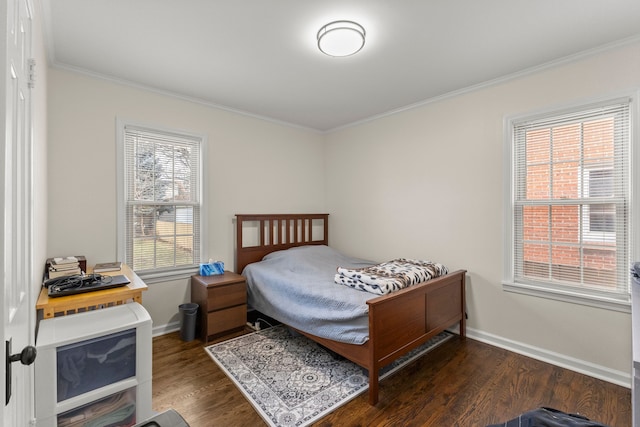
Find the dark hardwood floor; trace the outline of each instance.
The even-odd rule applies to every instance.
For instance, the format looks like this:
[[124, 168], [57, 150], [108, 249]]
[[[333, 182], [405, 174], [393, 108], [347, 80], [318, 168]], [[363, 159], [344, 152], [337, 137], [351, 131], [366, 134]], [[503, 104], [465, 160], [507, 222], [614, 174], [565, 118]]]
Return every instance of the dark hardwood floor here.
[[[631, 393], [629, 389], [529, 358], [470, 339], [453, 338], [412, 364], [381, 382], [380, 387], [380, 402], [375, 406], [369, 406], [366, 392], [319, 421], [314, 426], [483, 426], [506, 421], [524, 412], [543, 406], [579, 414], [612, 427], [631, 427]], [[172, 408], [179, 412], [192, 427], [231, 426], [265, 426], [266, 424], [241, 393], [205, 352], [203, 343], [198, 340], [182, 342], [177, 332], [153, 338], [153, 409], [158, 412]]]

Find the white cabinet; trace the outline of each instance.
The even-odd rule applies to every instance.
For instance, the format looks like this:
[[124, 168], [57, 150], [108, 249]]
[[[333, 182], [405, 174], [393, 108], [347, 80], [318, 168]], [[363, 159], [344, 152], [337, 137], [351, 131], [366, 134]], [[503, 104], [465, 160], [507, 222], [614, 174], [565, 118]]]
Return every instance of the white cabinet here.
[[44, 320], [40, 322], [37, 340], [38, 355], [35, 364], [35, 382], [36, 386], [35, 401], [37, 427], [57, 426], [61, 427], [83, 425], [90, 421], [97, 425], [131, 425], [152, 416], [151, 403], [152, 353], [151, 319], [146, 310], [138, 303], [129, 303], [113, 307]]

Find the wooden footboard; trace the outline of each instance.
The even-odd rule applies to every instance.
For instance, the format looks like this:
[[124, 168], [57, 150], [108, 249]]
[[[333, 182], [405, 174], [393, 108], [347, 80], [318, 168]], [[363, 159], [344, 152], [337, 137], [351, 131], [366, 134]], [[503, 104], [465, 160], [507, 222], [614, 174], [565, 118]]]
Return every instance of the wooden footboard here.
[[[465, 269], [454, 272], [390, 294], [369, 300], [369, 340], [361, 346], [330, 340], [300, 331], [304, 335], [359, 365], [369, 371], [369, 401], [372, 406], [378, 402], [379, 370], [401, 356], [421, 345], [437, 334], [457, 323], [462, 337], [466, 332], [465, 303]], [[236, 215], [236, 271], [240, 274], [247, 264], [259, 261], [267, 254], [274, 251], [309, 244], [328, 244], [328, 214], [278, 214], [272, 215], [256, 214], [252, 215]], [[246, 243], [245, 228], [246, 223], [255, 235], [252, 242]], [[318, 228], [318, 222], [321, 229], [318, 238], [314, 237], [314, 227]]]
[[349, 344], [326, 339], [299, 331], [306, 336], [368, 370], [369, 374], [369, 401], [372, 406], [378, 402], [379, 370], [403, 355], [426, 342], [431, 338], [455, 324], [459, 324], [460, 335], [464, 338], [466, 331], [465, 304], [465, 270], [459, 270], [447, 275], [402, 290], [386, 296], [379, 297], [369, 301], [369, 340], [363, 345]]
[[466, 332], [465, 315], [465, 279], [466, 271], [461, 270], [400, 291], [385, 297], [369, 301], [369, 329], [370, 333], [369, 344], [369, 402], [374, 406], [378, 400], [378, 371], [384, 366], [424, 343], [447, 328], [458, 322], [460, 327], [460, 335], [464, 336]]

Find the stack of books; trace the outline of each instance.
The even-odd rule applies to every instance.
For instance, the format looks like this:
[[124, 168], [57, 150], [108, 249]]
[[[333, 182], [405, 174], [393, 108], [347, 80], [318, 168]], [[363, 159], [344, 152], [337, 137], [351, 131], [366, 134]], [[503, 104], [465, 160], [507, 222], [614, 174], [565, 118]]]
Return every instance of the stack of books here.
[[68, 257], [60, 257], [52, 258], [49, 263], [48, 270], [48, 275], [49, 279], [65, 276], [72, 275], [81, 274], [82, 270], [81, 271], [80, 263], [77, 257], [72, 256]]

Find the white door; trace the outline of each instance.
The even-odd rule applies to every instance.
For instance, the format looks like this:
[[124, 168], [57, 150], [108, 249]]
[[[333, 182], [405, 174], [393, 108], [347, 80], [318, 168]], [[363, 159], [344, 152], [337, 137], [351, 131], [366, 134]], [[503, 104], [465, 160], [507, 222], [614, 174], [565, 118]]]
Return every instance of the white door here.
[[[4, 107], [0, 116], [0, 129], [3, 135], [0, 153], [0, 189], [3, 206], [1, 217], [3, 243], [0, 247], [0, 275], [3, 290], [0, 294], [0, 313], [4, 321], [2, 351], [3, 362], [10, 354], [20, 355], [23, 349], [34, 344], [33, 321], [33, 305], [30, 287], [32, 283], [32, 231], [33, 227], [32, 192], [32, 146], [30, 84], [32, 3], [28, 0], [0, 0], [1, 35], [0, 62], [3, 68], [1, 72], [0, 95]], [[3, 363], [3, 381], [6, 385], [2, 393], [4, 402], [1, 418], [5, 427], [17, 427], [28, 426], [33, 414], [33, 367], [24, 365], [18, 360], [8, 365]]]

